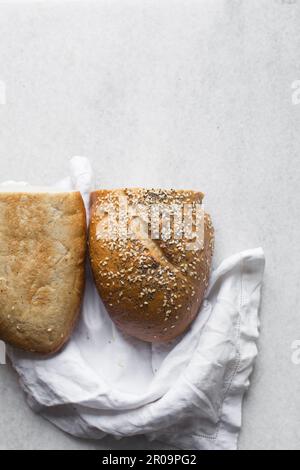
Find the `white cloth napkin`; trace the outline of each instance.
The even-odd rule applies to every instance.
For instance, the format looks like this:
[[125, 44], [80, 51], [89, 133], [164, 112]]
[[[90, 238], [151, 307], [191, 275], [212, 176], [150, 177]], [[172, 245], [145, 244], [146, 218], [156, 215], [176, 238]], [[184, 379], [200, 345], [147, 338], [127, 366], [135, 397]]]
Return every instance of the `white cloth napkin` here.
[[[249, 379], [257, 352], [256, 342], [258, 337], [258, 312], [264, 265], [264, 255], [262, 249], [254, 249], [237, 254], [224, 261], [212, 275], [208, 292], [199, 315], [189, 331], [174, 342], [159, 346], [152, 345], [127, 337], [115, 328], [98, 296], [87, 267], [87, 284], [81, 318], [71, 339], [65, 348], [54, 357], [44, 359], [9, 348], [9, 356], [20, 377], [20, 381], [31, 407], [61, 429], [77, 437], [100, 439], [109, 433], [119, 438], [144, 434], [150, 439], [157, 439], [176, 447], [184, 449], [236, 449], [241, 422], [242, 397], [249, 384]], [[80, 189], [87, 205], [92, 179], [92, 171], [88, 160], [82, 157], [74, 157], [71, 161], [71, 176], [55, 186], [63, 190]]]

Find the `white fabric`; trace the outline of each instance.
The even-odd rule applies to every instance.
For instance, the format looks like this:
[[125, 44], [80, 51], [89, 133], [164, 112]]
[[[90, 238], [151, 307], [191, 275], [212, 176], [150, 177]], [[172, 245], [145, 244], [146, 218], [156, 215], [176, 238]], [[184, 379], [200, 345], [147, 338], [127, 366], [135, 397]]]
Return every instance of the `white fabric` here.
[[[117, 330], [108, 316], [98, 296], [87, 267], [87, 284], [81, 318], [71, 339], [65, 348], [54, 357], [43, 359], [9, 348], [9, 355], [17, 371], [31, 407], [64, 431], [79, 437], [98, 439], [109, 433], [119, 438], [145, 433], [150, 439], [158, 439], [175, 447], [186, 449], [235, 449], [241, 424], [241, 411], [243, 395], [249, 384], [249, 378], [257, 352], [256, 342], [258, 337], [258, 312], [264, 265], [264, 255], [261, 248], [240, 253], [225, 260], [212, 275], [209, 290], [199, 315], [189, 331], [179, 339], [167, 345], [155, 346], [127, 337]], [[88, 161], [81, 157], [74, 157], [71, 161], [71, 175], [56, 186], [63, 190], [80, 189], [87, 205], [92, 181], [92, 172]]]

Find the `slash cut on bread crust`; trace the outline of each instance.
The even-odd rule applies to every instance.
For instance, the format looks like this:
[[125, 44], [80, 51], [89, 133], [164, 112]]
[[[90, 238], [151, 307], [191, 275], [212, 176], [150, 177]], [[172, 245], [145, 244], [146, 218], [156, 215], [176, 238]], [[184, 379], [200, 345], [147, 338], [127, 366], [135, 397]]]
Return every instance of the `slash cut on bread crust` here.
[[79, 192], [58, 193], [32, 193], [22, 192], [18, 193], [0, 192], [0, 339], [15, 347], [31, 352], [47, 355], [57, 352], [69, 338], [78, 316], [83, 295], [85, 275], [86, 233], [86, 214], [82, 198]]
[[125, 238], [106, 239], [99, 236], [99, 227], [104, 226], [107, 215], [100, 208], [111, 204], [118, 210], [120, 197], [126, 197], [129, 207], [141, 204], [148, 207], [154, 204], [189, 204], [193, 205], [202, 203], [203, 193], [188, 191], [166, 190], [127, 189], [123, 190], [99, 190], [91, 194], [90, 207], [89, 250], [92, 269], [96, 286], [109, 314], [116, 325], [126, 334], [148, 342], [164, 342], [172, 340], [184, 332], [190, 325], [197, 315], [205, 294], [208, 283], [214, 246], [214, 231], [209, 214], [204, 214], [204, 242], [200, 249], [190, 250], [186, 248], [191, 240], [177, 239], [172, 232], [170, 239], [143, 239], [137, 230], [134, 238]]

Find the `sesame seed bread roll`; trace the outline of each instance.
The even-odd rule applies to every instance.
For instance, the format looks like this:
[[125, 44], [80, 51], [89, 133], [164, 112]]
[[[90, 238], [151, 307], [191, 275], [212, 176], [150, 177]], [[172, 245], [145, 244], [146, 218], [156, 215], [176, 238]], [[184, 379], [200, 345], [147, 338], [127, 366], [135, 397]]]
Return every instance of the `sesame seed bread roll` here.
[[31, 352], [49, 355], [59, 350], [69, 338], [79, 313], [84, 287], [84, 262], [86, 250], [86, 216], [83, 201], [79, 192], [58, 193], [52, 192], [9, 192], [2, 189], [0, 195], [0, 339], [15, 347]]
[[[190, 325], [197, 315], [205, 294], [208, 283], [214, 244], [214, 232], [210, 216], [203, 211], [202, 230], [202, 244], [191, 244], [192, 236], [179, 236], [178, 227], [175, 223], [175, 216], [171, 219], [169, 236], [162, 236], [165, 227], [162, 215], [159, 215], [154, 226], [159, 226], [159, 233], [153, 237], [152, 224], [153, 218], [146, 217], [142, 211], [137, 214], [130, 209], [141, 206], [154, 215], [153, 207], [192, 207], [193, 221], [194, 225], [196, 207], [202, 204], [203, 193], [189, 191], [130, 189], [123, 190], [99, 190], [91, 194], [90, 207], [89, 250], [92, 269], [96, 286], [109, 314], [114, 322], [124, 333], [148, 342], [167, 342], [182, 334]], [[118, 215], [117, 220], [124, 223], [124, 208], [120, 211], [120, 201], [126, 197], [127, 211], [126, 227], [130, 236], [124, 237], [124, 232], [111, 230], [109, 236], [104, 236], [105, 228], [112, 227], [106, 208], [113, 207]], [[152, 236], [144, 236], [150, 232]]]

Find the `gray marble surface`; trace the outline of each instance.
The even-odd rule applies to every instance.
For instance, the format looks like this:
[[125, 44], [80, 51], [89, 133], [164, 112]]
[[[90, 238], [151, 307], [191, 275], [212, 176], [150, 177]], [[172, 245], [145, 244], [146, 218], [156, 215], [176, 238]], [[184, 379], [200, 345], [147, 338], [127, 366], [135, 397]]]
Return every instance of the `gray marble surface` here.
[[[0, 179], [22, 179], [37, 184], [49, 184], [67, 173], [69, 156], [88, 155], [95, 169], [96, 181], [98, 187], [149, 186], [193, 188], [206, 192], [206, 206], [212, 214], [216, 230], [215, 266], [225, 257], [240, 250], [260, 246], [265, 250], [267, 262], [261, 311], [261, 333], [258, 358], [250, 390], [245, 399], [240, 449], [300, 449], [300, 368], [291, 361], [293, 341], [300, 339], [300, 297], [299, 192], [300, 108], [296, 94], [292, 101], [292, 84], [300, 78], [300, 3], [296, 0], [102, 0], [97, 2], [74, 2], [0, 3]], [[80, 441], [67, 436], [33, 413], [26, 405], [15, 374], [9, 366], [0, 366], [0, 449], [45, 449], [162, 448], [160, 444], [147, 444], [143, 438], [118, 441], [108, 438], [99, 442]]]

